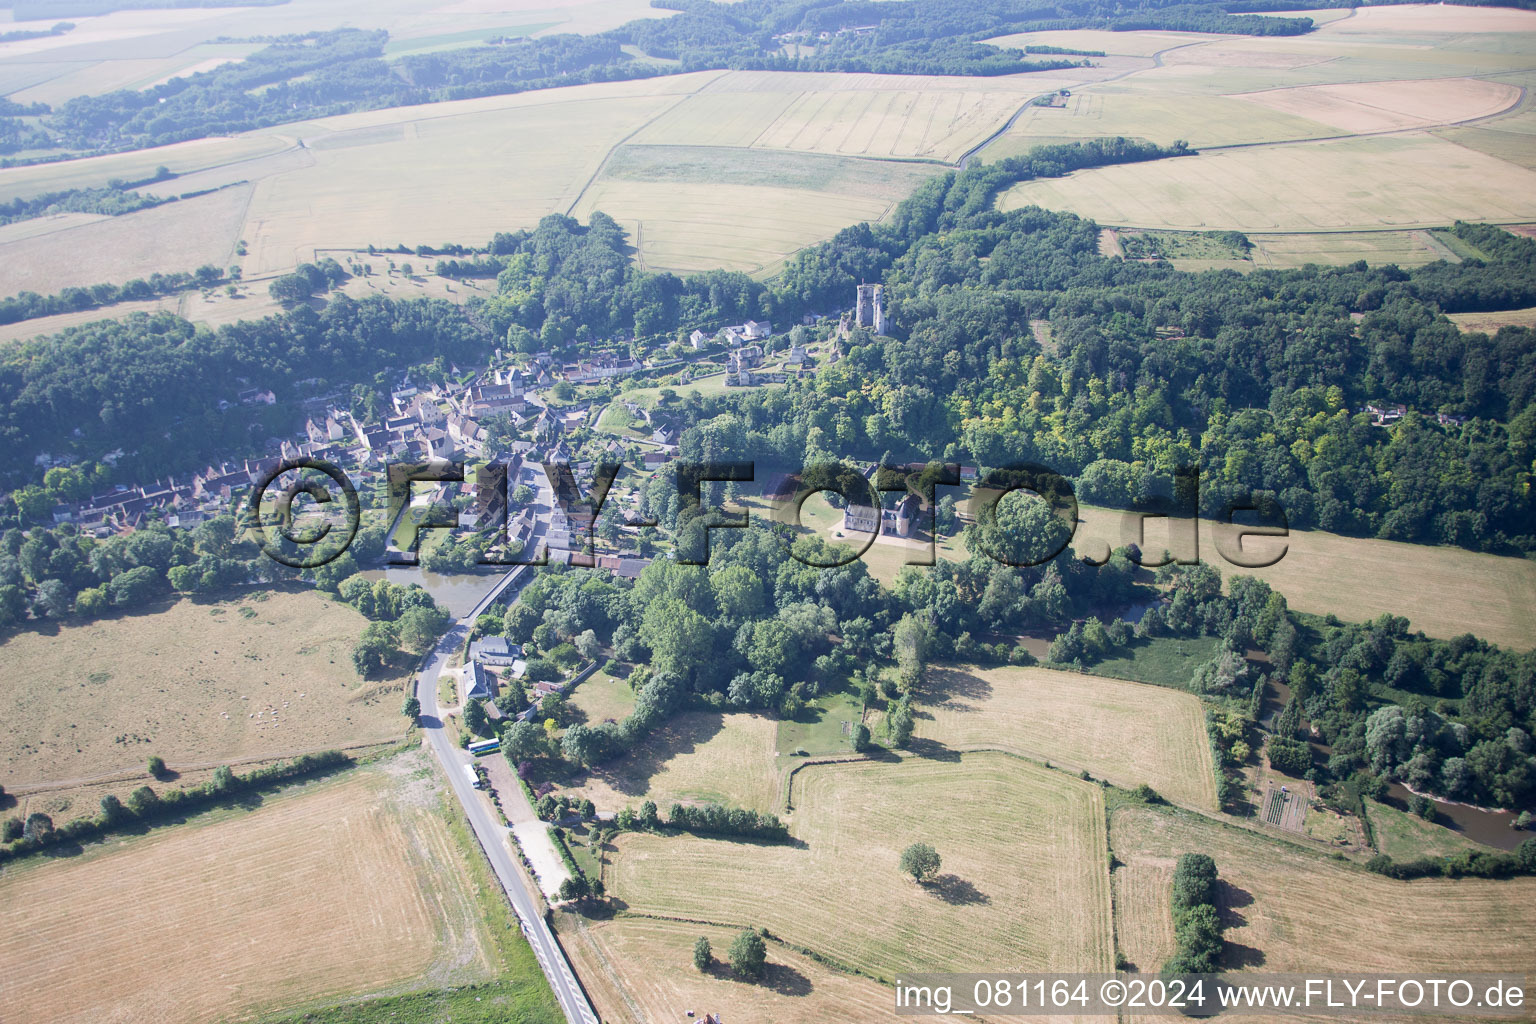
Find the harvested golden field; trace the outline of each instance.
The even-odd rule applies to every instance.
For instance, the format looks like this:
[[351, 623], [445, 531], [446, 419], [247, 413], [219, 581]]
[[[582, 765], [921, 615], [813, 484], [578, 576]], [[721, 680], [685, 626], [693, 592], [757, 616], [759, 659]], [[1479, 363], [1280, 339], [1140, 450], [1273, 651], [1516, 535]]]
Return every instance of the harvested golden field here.
[[115, 177], [131, 181], [150, 178], [161, 165], [178, 174], [187, 174], [281, 151], [293, 146], [293, 141], [270, 133], [251, 133], [246, 135], [203, 139], [136, 151], [53, 163], [0, 169], [0, 202], [71, 188], [100, 187]]
[[797, 249], [829, 238], [843, 227], [862, 221], [879, 221], [895, 203], [890, 200], [762, 186], [611, 181], [598, 183], [586, 191], [574, 214], [585, 221], [594, 210], [609, 214], [627, 230], [641, 262], [648, 269], [685, 272], [717, 268], [750, 272], [767, 269]]
[[928, 668], [918, 691], [919, 712], [915, 736], [954, 748], [992, 748], [1009, 750], [1074, 770], [1084, 770], [1128, 789], [1145, 782], [1170, 800], [1206, 808], [1216, 807], [1213, 768], [1205, 731], [1203, 705], [1194, 695], [1162, 687], [1041, 668]]
[[26, 290], [49, 294], [70, 286], [88, 286], [100, 283], [121, 283], [157, 272], [191, 271], [204, 264], [227, 265], [234, 251], [251, 194], [251, 186], [236, 186], [213, 193], [116, 217], [106, 218], [0, 244], [0, 295], [8, 296]]
[[[788, 942], [886, 979], [906, 970], [978, 971], [992, 969], [1078, 971], [1107, 970], [1112, 960], [1101, 791], [1098, 787], [1002, 754], [980, 753], [943, 761], [909, 758], [896, 763], [858, 763], [810, 767], [795, 777], [793, 844], [757, 844], [684, 836], [627, 834], [617, 838], [608, 889], [636, 912], [711, 921], [726, 926], [762, 926]], [[942, 872], [932, 884], [919, 887], [897, 867], [901, 850], [914, 841], [929, 841], [943, 857]]]
[[1285, 88], [1233, 97], [1327, 125], [1348, 133], [1369, 133], [1441, 125], [1490, 116], [1511, 108], [1522, 96], [1521, 90], [1511, 84], [1468, 78], [1407, 81], [1393, 81]]
[[610, 149], [622, 137], [678, 101], [678, 91], [689, 87], [690, 78], [579, 87], [509, 96], [349, 115], [288, 128], [301, 134], [314, 159], [309, 167], [261, 178], [256, 185], [243, 235], [250, 243], [245, 272], [254, 275], [283, 271], [327, 248], [362, 248], [370, 244], [439, 244], [449, 240], [484, 242], [492, 232], [532, 226], [547, 213], [564, 212], [576, 201]]
[[842, 92], [810, 92], [799, 95], [773, 124], [766, 128], [755, 144], [764, 147], [861, 156], [922, 157], [951, 161], [982, 140], [1018, 109], [1024, 98], [1014, 92], [912, 88], [900, 90], [861, 90]]
[[91, 224], [109, 219], [106, 215], [74, 212], [45, 215], [30, 219], [18, 221], [0, 226], [0, 244], [14, 242], [70, 228]]
[[349, 995], [398, 989], [430, 974], [429, 985], [481, 980], [493, 970], [490, 939], [476, 905], [471, 863], [445, 822], [439, 776], [421, 753], [415, 753], [271, 797], [255, 810], [222, 812], [63, 860], [37, 858], [7, 869], [0, 883], [0, 958], [8, 1019], [43, 1021], [153, 1020], [170, 1024], [234, 1018]]
[[[1291, 609], [1317, 614], [1332, 613], [1347, 621], [1365, 621], [1386, 613], [1407, 616], [1413, 628], [1443, 639], [1470, 632], [1489, 641], [1524, 650], [1536, 644], [1536, 562], [1450, 548], [1341, 536], [1321, 531], [1292, 531], [1286, 539], [1252, 539], [1246, 542], [1252, 552], [1273, 552], [1281, 542], [1288, 544], [1285, 555], [1275, 565], [1261, 569], [1238, 568], [1225, 561], [1216, 549], [1219, 524], [1201, 521], [1201, 557], [1220, 569], [1224, 577], [1252, 575], [1263, 579], [1285, 596]], [[1124, 544], [1121, 525], [1127, 514], [1083, 505], [1074, 544], [1080, 551]], [[1154, 519], [1147, 525], [1145, 547], [1153, 551], [1167, 543], [1166, 527], [1158, 528]]]
[[[21, 103], [41, 102], [58, 106], [77, 96], [96, 95], [123, 89], [146, 89], [175, 77], [184, 77], [241, 59], [260, 48], [259, 44], [238, 43], [197, 45], [168, 56], [129, 57], [91, 62], [63, 62], [68, 70], [10, 96], [12, 100]], [[131, 42], [121, 47], [124, 53], [134, 50]]]
[[[894, 1017], [892, 991], [869, 979], [842, 973], [776, 944], [769, 944], [767, 973], [759, 984], [736, 980], [725, 966], [725, 955], [735, 931], [724, 928], [623, 916], [608, 921], [576, 922], [567, 916], [561, 919], [561, 936], [585, 987], [604, 1021], [669, 1020], [677, 1016], [679, 1007], [691, 1007], [731, 1019], [772, 1021], [776, 1024], [860, 1024]], [[692, 945], [700, 935], [709, 939], [716, 962], [709, 974], [698, 972], [692, 966]]]
[[1358, 7], [1353, 17], [1330, 24], [1328, 29], [1341, 35], [1398, 34], [1424, 35], [1435, 34], [1499, 34], [1536, 32], [1536, 12], [1508, 8], [1488, 7], [1461, 7], [1442, 4], [1415, 4], [1389, 7]]
[[698, 711], [679, 714], [649, 735], [643, 744], [621, 757], [589, 770], [581, 785], [563, 790], [573, 796], [591, 798], [599, 811], [616, 811], [651, 799], [664, 811], [674, 802], [714, 802], [768, 812], [779, 812], [779, 770], [775, 762], [777, 722], [759, 715]]
[[1066, 178], [1026, 182], [1006, 191], [998, 201], [1003, 210], [1032, 205], [1074, 212], [1107, 224], [1191, 230], [1299, 231], [1383, 226], [1405, 228], [1440, 226], [1456, 220], [1526, 220], [1536, 216], [1536, 173], [1429, 135], [1361, 138], [1222, 151], [1189, 157], [1081, 171]]
[[1034, 94], [1076, 83], [1082, 75], [1048, 72], [982, 80], [961, 77], [789, 72], [729, 72], [642, 130], [633, 141], [640, 144], [728, 146], [794, 150], [849, 156], [912, 158], [953, 161], [1000, 126]]
[[1168, 907], [1172, 881], [1173, 859], [1147, 856], [1128, 863], [1121, 859], [1110, 876], [1116, 912], [1115, 919], [1117, 951], [1128, 960], [1133, 970], [1144, 973], [1155, 973], [1170, 956], [1176, 942], [1173, 924]]
[[400, 680], [363, 683], [352, 666], [350, 652], [367, 622], [357, 611], [307, 590], [253, 594], [211, 604], [182, 599], [147, 613], [59, 627], [57, 633], [21, 632], [4, 643], [0, 680], [0, 712], [10, 724], [0, 745], [0, 777], [12, 792], [24, 785], [143, 771], [147, 756], [157, 754], [173, 766], [279, 757], [307, 751], [397, 739], [404, 730], [399, 711]]
[[1149, 57], [1165, 50], [1226, 37], [1202, 33], [1151, 31], [1120, 31], [1089, 29], [1074, 29], [1017, 33], [986, 39], [987, 43], [1001, 47], [1023, 47], [1027, 45], [1045, 45], [1089, 51], [1102, 51], [1107, 54]]
[[1049, 140], [1123, 136], [1143, 138], [1166, 146], [1181, 138], [1195, 147], [1320, 137], [1334, 133], [1328, 126], [1288, 112], [1259, 110], [1235, 97], [1178, 94], [1137, 88], [1134, 79], [1127, 83], [1074, 91], [1062, 106], [1031, 106], [1010, 128], [1008, 133], [985, 151], [989, 159], [1010, 155]]
[[1479, 331], [1491, 334], [1495, 333], [1503, 326], [1536, 327], [1536, 306], [1523, 309], [1492, 312], [1481, 312], [1449, 314], [1449, 318], [1463, 331]]
[[1333, 971], [1338, 972], [1449, 971], [1528, 972], [1536, 968], [1536, 923], [1526, 911], [1536, 895], [1536, 878], [1395, 881], [1328, 858], [1323, 852], [1306, 849], [1185, 812], [1158, 811], [1128, 805], [1112, 812], [1109, 832], [1115, 857], [1125, 866], [1115, 869], [1117, 933], [1132, 939], [1133, 958], [1142, 970], [1157, 970], [1172, 951], [1168, 903], [1172, 867], [1179, 853], [1197, 851], [1212, 855], [1226, 891], [1228, 960], [1271, 972]]

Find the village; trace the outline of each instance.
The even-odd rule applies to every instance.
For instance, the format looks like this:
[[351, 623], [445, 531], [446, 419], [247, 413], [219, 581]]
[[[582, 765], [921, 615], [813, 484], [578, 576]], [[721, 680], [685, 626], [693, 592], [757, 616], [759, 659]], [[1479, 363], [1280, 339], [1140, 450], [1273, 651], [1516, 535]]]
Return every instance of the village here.
[[[631, 459], [635, 467], [651, 472], [676, 456], [682, 422], [666, 408], [629, 399], [616, 388], [672, 380], [677, 391], [716, 383], [730, 389], [777, 385], [812, 374], [819, 360], [836, 361], [855, 328], [882, 334], [888, 329], [881, 285], [858, 285], [854, 304], [829, 331], [826, 316], [808, 315], [795, 330], [776, 336], [770, 322], [750, 320], [713, 331], [694, 329], [683, 342], [644, 360], [614, 349], [594, 349], [575, 361], [562, 361], [548, 350], [525, 355], [496, 351], [490, 364], [478, 369], [449, 368], [441, 382], [428, 382], [406, 370], [397, 373], [386, 405], [372, 416], [360, 414], [340, 390], [307, 397], [298, 402], [305, 419], [302, 431], [286, 438], [268, 438], [263, 454], [138, 483], [117, 483], [110, 489], [51, 509], [53, 523], [73, 523], [82, 533], [100, 538], [131, 531], [155, 519], [174, 529], [190, 529], [212, 517], [238, 511], [242, 497], [285, 462], [300, 459], [323, 461], [344, 470], [358, 485], [378, 483], [390, 464], [440, 461], [505, 462], [511, 487], [522, 480], [524, 470], [542, 463], [569, 464], [578, 485], [590, 482], [595, 462]], [[459, 491], [475, 504], [461, 518], [461, 527], [478, 529], [506, 509], [469, 482]], [[220, 404], [225, 410], [276, 405], [280, 398], [270, 390], [250, 387]], [[629, 422], [625, 430], [606, 427], [599, 422], [616, 392]], [[562, 522], [549, 524], [551, 549], [564, 552], [572, 532]], [[533, 520], [526, 514], [512, 524], [509, 540], [526, 542]], [[72, 458], [43, 454], [35, 460], [41, 469], [71, 464]], [[114, 467], [125, 453], [116, 450], [101, 461]], [[457, 497], [443, 489], [432, 500]]]

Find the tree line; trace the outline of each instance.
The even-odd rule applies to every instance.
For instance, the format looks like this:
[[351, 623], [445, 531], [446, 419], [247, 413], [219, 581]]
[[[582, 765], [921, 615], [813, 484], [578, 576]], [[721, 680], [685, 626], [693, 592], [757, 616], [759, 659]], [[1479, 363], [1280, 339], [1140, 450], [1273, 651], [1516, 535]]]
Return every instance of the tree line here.
[[0, 827], [5, 844], [0, 846], [0, 864], [57, 846], [87, 840], [138, 827], [151, 826], [166, 818], [197, 812], [231, 797], [351, 765], [354, 761], [342, 751], [330, 750], [268, 765], [239, 775], [228, 766], [220, 766], [209, 781], [198, 786], [177, 788], [158, 793], [148, 785], [137, 787], [125, 802], [111, 794], [100, 798], [101, 812], [95, 816], [79, 816], [56, 828], [46, 813], [34, 812], [24, 820], [13, 816]]
[[175, 295], [189, 290], [212, 287], [227, 280], [225, 272], [209, 263], [190, 272], [152, 273], [148, 279], [135, 278], [121, 285], [104, 283], [88, 286], [69, 286], [54, 294], [42, 295], [28, 290], [0, 300], [0, 323], [8, 324], [36, 318], [100, 308], [127, 301], [142, 301], [162, 296]]
[[1170, 975], [1215, 973], [1219, 971], [1224, 946], [1223, 935], [1224, 929], [1218, 905], [1219, 882], [1215, 863], [1209, 855], [1201, 853], [1183, 853], [1177, 860], [1173, 874], [1170, 902], [1175, 931], [1176, 951], [1163, 967], [1162, 973]]

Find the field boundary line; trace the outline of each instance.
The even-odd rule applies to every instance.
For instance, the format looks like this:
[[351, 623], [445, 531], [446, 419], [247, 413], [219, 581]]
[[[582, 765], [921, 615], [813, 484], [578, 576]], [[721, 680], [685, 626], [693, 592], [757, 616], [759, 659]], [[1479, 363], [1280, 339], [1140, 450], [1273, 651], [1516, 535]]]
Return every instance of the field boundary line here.
[[719, 75], [695, 89], [688, 92], [678, 94], [675, 102], [671, 103], [615, 142], [606, 150], [598, 165], [578, 191], [564, 213], [567, 217], [574, 216], [574, 212], [581, 202], [586, 193], [596, 182], [608, 165], [617, 149], [628, 143], [631, 139], [680, 106], [689, 99], [696, 97], [703, 88], [717, 80]]
[[617, 913], [615, 917], [629, 917], [678, 924], [686, 924], [727, 929], [751, 930], [780, 946], [807, 957], [822, 965], [851, 976], [864, 978], [882, 984], [889, 984], [883, 977], [874, 975], [842, 962], [836, 958], [807, 947], [789, 941], [764, 928], [755, 928], [741, 923], [686, 917], [625, 909]]
[[[1088, 779], [1081, 778], [1081, 773], [1088, 772], [1086, 767], [1018, 749], [995, 744], [969, 744], [946, 747], [958, 753], [993, 753], [1028, 762], [1047, 771], [1058, 772], [1068, 777], [1090, 784], [1100, 781], [1117, 786], [1106, 778], [1090, 775]], [[1208, 809], [1170, 799], [1166, 794], [1159, 792], [1158, 796], [1171, 806], [1177, 806], [1200, 813], [1211, 813]], [[1202, 773], [1203, 778], [1209, 773]]]
[[[1370, 138], [1407, 135], [1419, 133], [1441, 139], [1433, 133], [1446, 129], [1471, 126], [1506, 116], [1524, 103], [1527, 93], [1526, 86], [1518, 86], [1517, 96], [1510, 104], [1494, 112], [1463, 119], [1398, 128], [1287, 140], [1274, 140], [1208, 145], [1200, 147], [1199, 153], [1290, 145], [1299, 145], [1343, 141], [1360, 138]], [[1482, 76], [1457, 76], [1481, 80]]]
[[595, 958], [611, 983], [639, 1024], [649, 1024], [649, 1019], [640, 1006], [636, 1002], [622, 978], [614, 968], [610, 959], [593, 936], [585, 918], [581, 914], [573, 914], [568, 915], [573, 924], [575, 932], [586, 948]]

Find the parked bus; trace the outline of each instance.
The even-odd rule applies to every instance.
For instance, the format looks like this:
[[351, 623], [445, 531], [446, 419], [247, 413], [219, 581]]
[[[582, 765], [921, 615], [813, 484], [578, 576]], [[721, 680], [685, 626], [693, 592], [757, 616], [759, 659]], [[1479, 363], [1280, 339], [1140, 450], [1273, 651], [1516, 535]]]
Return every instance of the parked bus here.
[[473, 755], [478, 757], [485, 754], [494, 752], [499, 749], [499, 741], [495, 739], [489, 739], [470, 744], [466, 749]]
[[474, 766], [470, 764], [467, 764], [462, 766], [468, 781], [475, 788], [481, 788], [481, 782]]

